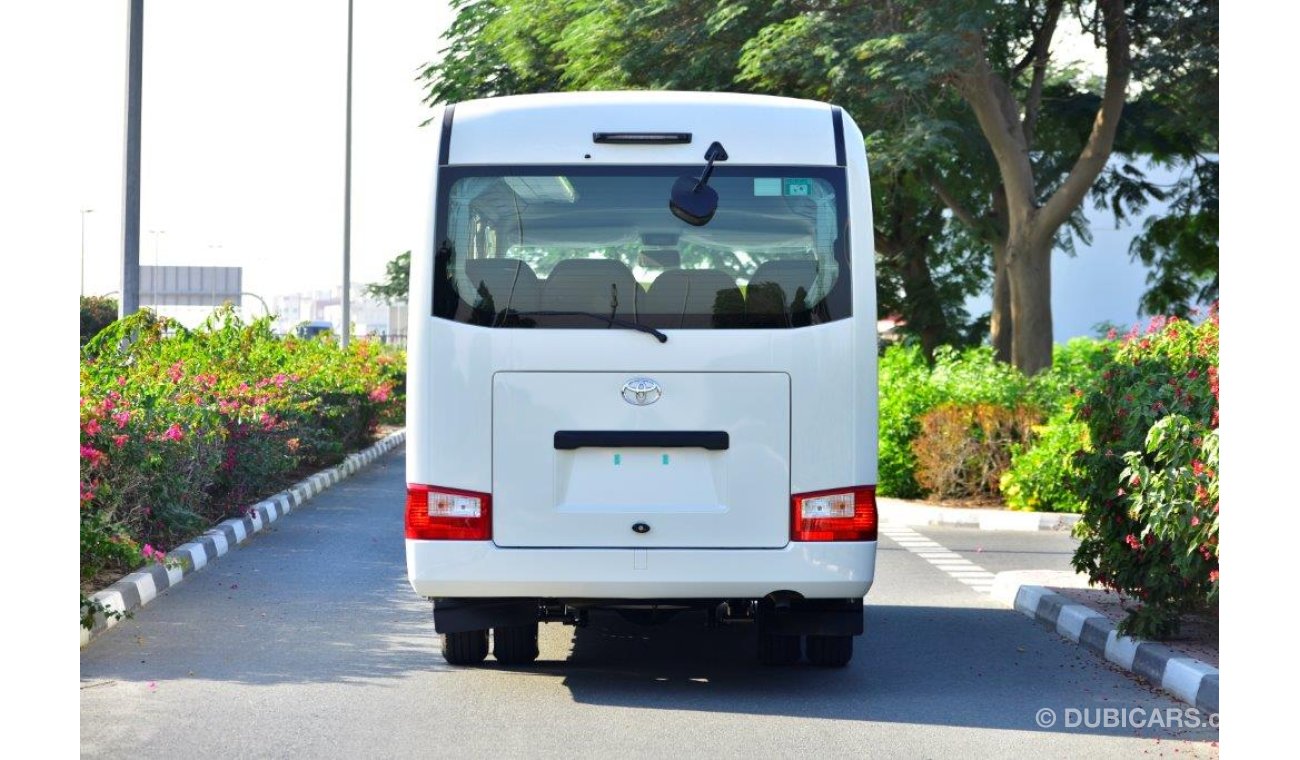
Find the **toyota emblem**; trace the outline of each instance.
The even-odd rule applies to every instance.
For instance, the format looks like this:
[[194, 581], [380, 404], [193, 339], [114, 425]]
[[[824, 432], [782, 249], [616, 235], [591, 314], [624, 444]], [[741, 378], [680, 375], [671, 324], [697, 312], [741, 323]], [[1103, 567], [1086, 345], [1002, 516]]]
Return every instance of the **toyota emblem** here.
[[662, 395], [662, 391], [659, 385], [655, 380], [645, 377], [636, 377], [627, 381], [622, 388], [622, 396], [627, 403], [638, 406], [645, 406], [655, 403]]

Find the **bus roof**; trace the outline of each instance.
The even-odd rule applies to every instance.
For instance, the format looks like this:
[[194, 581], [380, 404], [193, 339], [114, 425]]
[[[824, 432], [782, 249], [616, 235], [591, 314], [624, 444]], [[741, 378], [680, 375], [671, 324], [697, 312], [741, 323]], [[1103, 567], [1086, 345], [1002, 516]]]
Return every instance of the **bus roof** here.
[[[838, 121], [838, 110], [823, 102], [762, 95], [661, 91], [630, 91], [626, 92], [583, 92], [523, 95], [468, 101], [448, 107], [453, 117], [443, 124], [443, 144], [449, 146], [447, 163], [504, 165], [535, 164], [702, 164], [705, 151], [714, 140], [723, 143], [731, 164], [833, 166], [843, 161], [843, 136]], [[593, 137], [596, 132], [690, 133], [689, 144], [598, 144]]]

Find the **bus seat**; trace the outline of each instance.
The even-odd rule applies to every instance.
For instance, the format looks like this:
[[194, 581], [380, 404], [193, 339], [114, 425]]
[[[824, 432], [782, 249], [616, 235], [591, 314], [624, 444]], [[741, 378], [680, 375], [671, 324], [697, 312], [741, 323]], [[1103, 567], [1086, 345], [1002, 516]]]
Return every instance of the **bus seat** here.
[[467, 276], [473, 282], [475, 293], [465, 295], [464, 300], [477, 308], [483, 305], [484, 296], [491, 299], [491, 311], [495, 313], [508, 308], [518, 311], [537, 310], [540, 293], [540, 283], [532, 268], [524, 261], [511, 258], [477, 258], [466, 260], [465, 267]]
[[817, 274], [817, 262], [811, 259], [795, 259], [791, 260], [769, 260], [759, 265], [750, 279], [746, 296], [747, 311], [753, 324], [755, 317], [761, 322], [766, 318], [779, 317], [787, 320], [792, 310], [798, 310], [795, 301], [806, 297], [813, 284]]
[[744, 312], [743, 297], [734, 279], [723, 272], [711, 269], [674, 269], [663, 272], [652, 282], [640, 309], [643, 322], [662, 328], [703, 327], [736, 327]]
[[583, 311], [629, 319], [635, 318], [639, 300], [644, 296], [630, 269], [620, 261], [608, 259], [566, 259], [557, 263], [547, 279], [543, 282], [540, 309], [548, 311]]

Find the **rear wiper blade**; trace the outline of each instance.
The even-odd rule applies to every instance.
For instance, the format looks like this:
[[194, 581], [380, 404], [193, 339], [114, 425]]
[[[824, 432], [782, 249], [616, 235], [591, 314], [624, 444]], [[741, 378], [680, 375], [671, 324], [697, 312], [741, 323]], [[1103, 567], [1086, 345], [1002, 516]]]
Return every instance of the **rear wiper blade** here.
[[666, 334], [653, 327], [595, 312], [583, 311], [555, 310], [537, 310], [519, 311], [511, 310], [510, 313], [519, 316], [584, 316], [594, 318], [605, 322], [611, 326], [617, 326], [642, 332], [652, 335], [661, 343], [666, 343], [669, 338]]

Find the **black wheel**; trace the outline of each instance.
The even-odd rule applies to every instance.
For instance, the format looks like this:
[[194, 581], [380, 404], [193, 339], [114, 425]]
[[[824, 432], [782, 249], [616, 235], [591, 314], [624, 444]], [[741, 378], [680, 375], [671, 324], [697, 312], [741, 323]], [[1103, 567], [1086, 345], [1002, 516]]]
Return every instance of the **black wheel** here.
[[759, 632], [759, 661], [764, 665], [790, 665], [798, 662], [801, 656], [801, 637], [796, 635], [772, 634]]
[[809, 661], [815, 665], [827, 667], [843, 667], [851, 660], [853, 652], [853, 636], [826, 636], [808, 635], [807, 640], [807, 653]]
[[470, 631], [442, 634], [442, 653], [447, 663], [454, 665], [473, 665], [481, 663], [486, 657], [488, 652], [488, 630], [475, 630]]
[[497, 660], [504, 664], [526, 664], [535, 661], [538, 656], [538, 622], [524, 625], [493, 628], [493, 637], [494, 641], [493, 652]]

